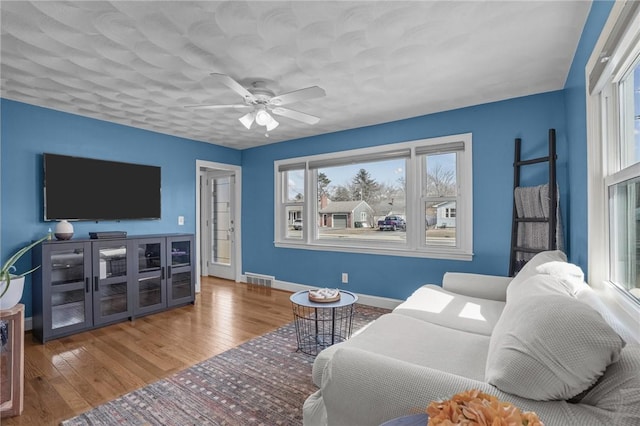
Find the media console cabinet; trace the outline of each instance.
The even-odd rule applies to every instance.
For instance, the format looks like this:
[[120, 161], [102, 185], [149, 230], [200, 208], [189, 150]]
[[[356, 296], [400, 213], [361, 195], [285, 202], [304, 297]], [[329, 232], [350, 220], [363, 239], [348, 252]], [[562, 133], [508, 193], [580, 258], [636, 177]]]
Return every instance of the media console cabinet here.
[[33, 259], [34, 265], [41, 265], [33, 275], [33, 335], [42, 342], [118, 322], [188, 304], [195, 301], [194, 235], [190, 234], [163, 234], [111, 239], [79, 239], [63, 241], [46, 241], [34, 248]]

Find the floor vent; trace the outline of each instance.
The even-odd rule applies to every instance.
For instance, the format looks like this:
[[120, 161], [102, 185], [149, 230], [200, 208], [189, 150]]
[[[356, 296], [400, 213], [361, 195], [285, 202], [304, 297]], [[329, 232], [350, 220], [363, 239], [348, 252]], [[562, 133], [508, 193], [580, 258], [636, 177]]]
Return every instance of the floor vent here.
[[246, 279], [248, 284], [250, 284], [267, 287], [272, 287], [272, 283], [275, 279], [275, 277], [271, 276], [264, 275], [252, 273], [247, 272], [249, 273], [245, 273]]

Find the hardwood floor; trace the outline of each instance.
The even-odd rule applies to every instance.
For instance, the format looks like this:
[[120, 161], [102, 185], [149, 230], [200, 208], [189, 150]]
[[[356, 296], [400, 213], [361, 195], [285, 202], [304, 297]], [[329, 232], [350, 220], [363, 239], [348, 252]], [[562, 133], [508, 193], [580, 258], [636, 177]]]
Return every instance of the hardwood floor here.
[[197, 295], [195, 304], [117, 324], [41, 344], [35, 341], [29, 331], [25, 337], [25, 378], [24, 411], [21, 416], [1, 419], [2, 426], [21, 425], [57, 425], [59, 422], [188, 367], [292, 321], [293, 317], [288, 292], [207, 277], [202, 277], [202, 292]]

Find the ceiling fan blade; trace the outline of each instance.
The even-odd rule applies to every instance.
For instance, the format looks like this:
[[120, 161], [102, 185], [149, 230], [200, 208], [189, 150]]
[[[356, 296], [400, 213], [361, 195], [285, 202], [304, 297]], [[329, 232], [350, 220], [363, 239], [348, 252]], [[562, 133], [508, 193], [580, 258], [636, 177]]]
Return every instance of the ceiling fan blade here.
[[256, 112], [257, 111], [253, 111], [246, 114], [239, 118], [239, 120], [247, 129], [251, 129], [252, 126], [255, 120]]
[[215, 73], [211, 73], [210, 76], [231, 89], [237, 93], [245, 99], [249, 101], [254, 101], [256, 100], [255, 96], [235, 80], [229, 76], [224, 74]]
[[250, 105], [240, 104], [232, 104], [228, 105], [187, 105], [183, 106], [186, 108], [197, 109], [234, 109], [238, 110], [240, 109], [251, 108], [251, 106]]
[[271, 110], [274, 114], [282, 116], [289, 118], [309, 124], [315, 124], [319, 122], [320, 118], [315, 116], [304, 113], [286, 108], [276, 107]]
[[275, 96], [269, 100], [269, 103], [273, 105], [284, 105], [292, 103], [325, 96], [326, 94], [325, 90], [317, 86], [313, 86], [306, 88], [297, 90], [279, 95]]

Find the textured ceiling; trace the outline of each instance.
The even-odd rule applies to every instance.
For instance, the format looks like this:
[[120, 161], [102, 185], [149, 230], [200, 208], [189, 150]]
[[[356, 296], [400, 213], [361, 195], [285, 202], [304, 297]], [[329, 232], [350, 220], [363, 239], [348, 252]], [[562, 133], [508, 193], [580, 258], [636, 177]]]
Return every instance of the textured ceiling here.
[[[587, 1], [470, 1], [357, 2], [283, 1], [182, 2], [154, 1], [78, 1], [1, 1], [1, 95], [5, 98], [163, 133], [241, 149], [275, 142], [397, 120], [451, 109], [563, 88], [591, 3]], [[188, 109], [185, 105], [242, 103], [242, 97], [210, 77], [210, 73], [227, 74], [247, 87], [259, 79], [277, 94], [317, 85], [326, 90], [327, 96], [286, 106], [322, 118], [316, 126], [277, 116], [280, 126], [265, 137], [263, 127], [247, 130], [237, 119], [247, 111]]]

